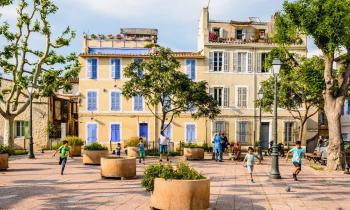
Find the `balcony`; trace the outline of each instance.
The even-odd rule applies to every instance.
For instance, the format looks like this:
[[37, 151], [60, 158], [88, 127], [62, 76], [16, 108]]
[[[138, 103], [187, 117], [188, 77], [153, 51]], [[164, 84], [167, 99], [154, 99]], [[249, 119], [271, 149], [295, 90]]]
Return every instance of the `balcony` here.
[[239, 39], [232, 37], [220, 37], [214, 32], [210, 32], [209, 35], [209, 42], [212, 43], [222, 43], [233, 44], [237, 44], [256, 43], [260, 43], [269, 44], [273, 44], [272, 39], [267, 37], [268, 36], [257, 36], [259, 37], [254, 36], [250, 36], [250, 38], [244, 39], [246, 38]]

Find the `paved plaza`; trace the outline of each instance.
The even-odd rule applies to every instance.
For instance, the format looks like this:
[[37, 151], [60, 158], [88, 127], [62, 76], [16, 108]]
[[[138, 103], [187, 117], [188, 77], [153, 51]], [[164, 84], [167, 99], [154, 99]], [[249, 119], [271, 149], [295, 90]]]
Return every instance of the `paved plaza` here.
[[[0, 209], [104, 209], [118, 209], [122, 210], [135, 209], [145, 210], [149, 209], [150, 199], [150, 194], [141, 187], [140, 183], [145, 165], [137, 165], [137, 179], [127, 180], [101, 179], [98, 166], [84, 166], [81, 158], [69, 159], [65, 175], [61, 176], [59, 172], [60, 168], [57, 164], [57, 158], [51, 158], [51, 151], [44, 154], [37, 154], [36, 160], [30, 160], [23, 156], [11, 157], [9, 171], [0, 171]], [[280, 161], [281, 165], [280, 169], [283, 179], [279, 180], [272, 180], [267, 177], [270, 168], [269, 161], [266, 157], [263, 164], [255, 166], [255, 177], [256, 183], [251, 183], [241, 162], [226, 161], [220, 164], [210, 160], [189, 162], [190, 164], [211, 179], [211, 209], [219, 209], [312, 209], [350, 209], [350, 176], [339, 172], [316, 171], [308, 166], [308, 161], [304, 161], [305, 165], [298, 182], [292, 181], [290, 164], [284, 160]], [[147, 164], [158, 161], [154, 158], [147, 158]], [[173, 158], [172, 163], [180, 161], [180, 158]], [[287, 185], [291, 187], [291, 192], [286, 192]]]

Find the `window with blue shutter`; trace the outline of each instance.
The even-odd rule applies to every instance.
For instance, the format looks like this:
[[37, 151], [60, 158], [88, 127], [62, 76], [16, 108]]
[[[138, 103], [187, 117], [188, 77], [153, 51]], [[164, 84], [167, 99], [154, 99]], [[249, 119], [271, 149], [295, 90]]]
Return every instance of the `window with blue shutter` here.
[[111, 72], [112, 76], [112, 79], [119, 80], [121, 77], [121, 63], [120, 59], [111, 59], [111, 63], [112, 73]]
[[186, 60], [186, 66], [187, 70], [186, 68], [187, 72], [186, 70], [188, 76], [191, 80], [195, 80], [196, 78], [196, 61], [194, 60]]
[[111, 142], [120, 142], [121, 138], [120, 140], [120, 124], [111, 124]]
[[186, 142], [195, 142], [195, 125], [193, 124], [187, 124], [186, 127]]
[[93, 91], [89, 91], [87, 94], [87, 110], [92, 112], [93, 111], [97, 111], [97, 92]]
[[[164, 131], [165, 138], [166, 137], [170, 139], [171, 137], [171, 126], [172, 128], [171, 123]], [[167, 126], [166, 124], [165, 126]]]
[[169, 95], [168, 95], [164, 97], [164, 101], [163, 106], [165, 111], [170, 111], [171, 109], [171, 99]]
[[97, 141], [97, 124], [88, 124], [87, 127], [87, 143], [89, 144]]
[[111, 92], [111, 111], [120, 111], [120, 93], [118, 92]]
[[97, 79], [97, 59], [95, 58], [89, 58], [88, 61], [88, 70], [87, 68], [88, 78], [91, 79]]
[[[144, 72], [143, 68], [139, 68], [137, 69], [136, 69], [138, 77], [142, 77], [144, 73]], [[140, 58], [136, 58], [135, 60], [134, 58], [134, 62], [138, 64], [141, 64], [143, 61], [144, 60]]]
[[134, 111], [143, 111], [143, 97], [140, 95], [136, 95], [138, 96], [134, 96]]

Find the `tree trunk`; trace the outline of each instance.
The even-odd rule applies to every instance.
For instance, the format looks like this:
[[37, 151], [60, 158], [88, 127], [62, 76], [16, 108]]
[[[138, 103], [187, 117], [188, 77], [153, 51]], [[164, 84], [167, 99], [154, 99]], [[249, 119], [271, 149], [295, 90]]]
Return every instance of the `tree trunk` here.
[[14, 146], [14, 118], [4, 118], [5, 123], [4, 124], [4, 145], [12, 147]]
[[300, 127], [299, 131], [298, 140], [299, 141], [303, 142], [303, 134], [306, 121], [307, 120], [302, 120], [304, 119], [300, 120]]
[[327, 152], [327, 168], [330, 170], [344, 170], [344, 158], [342, 145], [341, 126], [341, 108], [342, 110], [344, 100], [339, 97], [335, 98], [325, 95], [325, 110], [328, 121], [329, 139], [329, 144]]

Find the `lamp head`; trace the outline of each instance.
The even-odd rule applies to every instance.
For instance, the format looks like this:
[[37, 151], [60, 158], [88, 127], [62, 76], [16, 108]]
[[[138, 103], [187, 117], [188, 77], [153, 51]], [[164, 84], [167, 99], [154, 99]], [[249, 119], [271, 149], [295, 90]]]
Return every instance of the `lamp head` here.
[[260, 101], [263, 97], [263, 93], [264, 95], [262, 88], [260, 88], [258, 92], [258, 98]]
[[33, 93], [35, 89], [36, 88], [34, 88], [32, 83], [29, 83], [27, 89], [30, 94], [34, 94]]
[[278, 75], [282, 64], [280, 60], [276, 58], [275, 58], [272, 63], [272, 71], [274, 72], [272, 72], [274, 75]]

